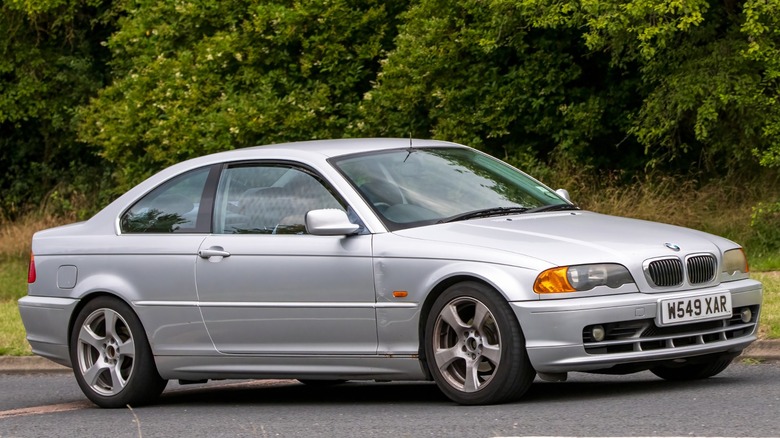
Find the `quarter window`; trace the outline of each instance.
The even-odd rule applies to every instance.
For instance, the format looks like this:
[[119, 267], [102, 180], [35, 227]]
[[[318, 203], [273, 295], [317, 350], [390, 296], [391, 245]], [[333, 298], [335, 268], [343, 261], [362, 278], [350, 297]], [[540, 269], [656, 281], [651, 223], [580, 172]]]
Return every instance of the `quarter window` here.
[[120, 228], [123, 233], [196, 233], [199, 208], [204, 189], [209, 173], [210, 168], [206, 167], [183, 174], [165, 183], [142, 198], [121, 217]]

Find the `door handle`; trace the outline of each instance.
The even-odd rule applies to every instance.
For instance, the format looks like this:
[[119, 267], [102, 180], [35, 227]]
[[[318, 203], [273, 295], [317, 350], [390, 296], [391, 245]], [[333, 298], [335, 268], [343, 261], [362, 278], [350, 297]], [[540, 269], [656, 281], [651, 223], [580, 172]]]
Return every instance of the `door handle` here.
[[199, 250], [198, 254], [201, 258], [205, 258], [207, 259], [211, 257], [229, 257], [230, 253], [226, 251], [221, 247], [212, 247], [208, 249]]

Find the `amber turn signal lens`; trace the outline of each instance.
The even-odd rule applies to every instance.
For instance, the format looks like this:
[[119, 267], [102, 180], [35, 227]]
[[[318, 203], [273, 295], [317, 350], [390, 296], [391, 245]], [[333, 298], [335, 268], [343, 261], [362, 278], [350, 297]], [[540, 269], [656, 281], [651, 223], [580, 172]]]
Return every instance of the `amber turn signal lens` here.
[[542, 272], [537, 278], [534, 284], [533, 291], [539, 294], [550, 293], [571, 292], [575, 292], [576, 290], [569, 282], [567, 278], [567, 273], [568, 267], [557, 267]]
[[406, 291], [394, 291], [393, 294], [394, 297], [399, 298], [404, 298], [408, 296], [408, 292]]

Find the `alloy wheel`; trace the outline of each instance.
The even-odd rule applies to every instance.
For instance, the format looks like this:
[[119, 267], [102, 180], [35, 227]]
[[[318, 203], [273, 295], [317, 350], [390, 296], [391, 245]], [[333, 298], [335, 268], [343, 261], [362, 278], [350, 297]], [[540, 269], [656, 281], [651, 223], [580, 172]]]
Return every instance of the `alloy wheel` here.
[[444, 378], [452, 387], [464, 392], [475, 392], [490, 382], [495, 375], [500, 365], [501, 352], [500, 333], [494, 316], [485, 304], [473, 297], [460, 297], [451, 301], [441, 309], [435, 322], [432, 341], [435, 364]]
[[130, 379], [133, 372], [136, 351], [133, 334], [124, 318], [114, 310], [106, 308], [94, 310], [83, 322], [78, 335], [77, 356], [77, 366], [87, 385], [96, 393], [103, 396], [114, 396], [123, 390]]

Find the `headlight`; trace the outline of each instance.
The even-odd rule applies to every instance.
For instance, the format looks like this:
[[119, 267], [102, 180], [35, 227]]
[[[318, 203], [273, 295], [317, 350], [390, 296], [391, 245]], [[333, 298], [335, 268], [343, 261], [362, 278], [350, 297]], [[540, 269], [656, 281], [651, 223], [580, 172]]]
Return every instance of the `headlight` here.
[[540, 273], [534, 284], [534, 291], [539, 294], [552, 293], [585, 291], [590, 290], [598, 286], [606, 286], [614, 289], [626, 284], [634, 283], [633, 279], [627, 269], [621, 265], [615, 264], [594, 264], [552, 268]]
[[722, 273], [731, 279], [747, 278], [749, 272], [749, 268], [746, 256], [742, 248], [737, 248], [725, 252], [723, 256], [722, 269]]

